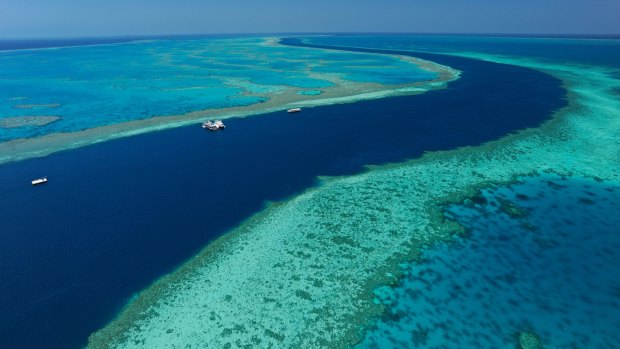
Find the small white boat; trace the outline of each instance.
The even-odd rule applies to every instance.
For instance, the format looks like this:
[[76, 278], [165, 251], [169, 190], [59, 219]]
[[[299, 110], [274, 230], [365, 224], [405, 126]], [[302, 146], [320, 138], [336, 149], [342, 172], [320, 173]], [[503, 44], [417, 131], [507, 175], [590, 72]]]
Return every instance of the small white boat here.
[[44, 178], [39, 178], [32, 181], [31, 182], [33, 186], [41, 184], [47, 183], [47, 180], [48, 181], [46, 177], [42, 177]]
[[300, 108], [290, 108], [292, 109], [288, 109], [287, 112], [290, 113], [295, 113], [300, 112], [303, 110]]
[[202, 123], [202, 128], [207, 129], [212, 131], [216, 131], [222, 129], [223, 129], [226, 127], [222, 121], [220, 120], [216, 120], [215, 122], [207, 121]]

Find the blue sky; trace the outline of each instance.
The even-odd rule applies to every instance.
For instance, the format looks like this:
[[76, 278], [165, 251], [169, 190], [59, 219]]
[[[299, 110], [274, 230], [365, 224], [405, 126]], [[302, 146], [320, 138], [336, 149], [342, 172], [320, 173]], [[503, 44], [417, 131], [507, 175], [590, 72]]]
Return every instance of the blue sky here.
[[414, 32], [455, 33], [539, 33], [562, 34], [620, 34], [620, 0], [356, 0], [313, 0], [309, 1], [279, 0], [222, 0], [0, 0], [0, 38], [133, 35], [146, 34], [311, 32]]

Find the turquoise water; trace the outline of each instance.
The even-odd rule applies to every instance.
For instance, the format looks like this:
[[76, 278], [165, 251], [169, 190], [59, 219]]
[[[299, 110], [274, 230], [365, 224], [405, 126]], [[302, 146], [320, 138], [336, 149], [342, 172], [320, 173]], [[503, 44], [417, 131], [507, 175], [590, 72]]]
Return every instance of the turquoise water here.
[[393, 64], [382, 66], [377, 65], [373, 60], [367, 59], [368, 60], [356, 61], [356, 65], [365, 67], [362, 69], [355, 70], [353, 66], [325, 66], [317, 67], [316, 71], [324, 73], [342, 73], [344, 67], [344, 77], [349, 80], [360, 82], [370, 82], [394, 84], [405, 84], [411, 82], [411, 79], [429, 80], [433, 79], [435, 75], [430, 72], [421, 71], [412, 76], [407, 71], [407, 66], [411, 64], [404, 62], [396, 62]]
[[[526, 179], [521, 183], [504, 188], [491, 188], [464, 204], [450, 207], [446, 216], [463, 225], [468, 233], [460, 239], [425, 250], [421, 262], [402, 265], [406, 275], [394, 286], [375, 289], [377, 303], [385, 305], [385, 315], [375, 322], [368, 323], [369, 328], [358, 348], [616, 348], [620, 340], [619, 255], [620, 243], [620, 191], [617, 182], [599, 180], [603, 173], [617, 173], [618, 97], [620, 93], [620, 40], [414, 36], [398, 36], [342, 36], [307, 38], [306, 42], [313, 44], [451, 54], [531, 67], [563, 78], [572, 94], [571, 103], [574, 109], [555, 117], [566, 123], [557, 134], [537, 132], [538, 138], [557, 141], [557, 148], [546, 149], [548, 143], [537, 143], [534, 138], [523, 140], [524, 147], [509, 154], [512, 160], [498, 166], [472, 168], [472, 174], [481, 174], [495, 180], [498, 172], [519, 168], [518, 157], [542, 150], [542, 156], [536, 156], [519, 172], [523, 175], [547, 166], [551, 172], [561, 168], [566, 177], [550, 175]], [[523, 337], [535, 338], [536, 345], [524, 345]], [[597, 181], [579, 176], [571, 177], [576, 172], [596, 177]]]
[[[223, 231], [234, 230], [198, 256], [219, 257], [202, 265], [188, 264], [153, 285], [118, 316], [129, 325], [111, 325], [100, 332], [100, 347], [110, 346], [111, 338], [129, 347], [198, 346], [207, 343], [285, 347], [343, 347], [359, 338], [351, 336], [379, 312], [370, 310], [376, 279], [393, 281], [399, 264], [432, 241], [452, 239], [451, 219], [470, 229], [468, 235], [423, 251], [425, 259], [419, 264], [402, 264], [409, 272], [397, 287], [376, 290], [387, 310], [360, 347], [514, 348], [519, 334], [530, 333], [548, 347], [614, 348], [620, 334], [618, 300], [618, 216], [617, 104], [610, 92], [618, 86], [600, 69], [546, 66], [560, 71], [578, 115], [556, 116], [555, 137], [545, 128], [516, 136], [519, 146], [504, 141], [438, 154], [433, 151], [488, 141], [522, 127], [513, 126], [529, 117], [543, 120], [566, 102], [559, 81], [532, 69], [441, 55], [420, 55], [463, 71], [463, 76], [443, 89], [415, 96], [311, 109], [293, 118], [284, 113], [231, 121], [226, 132], [206, 134], [196, 126], [147, 134], [3, 166], [4, 239], [0, 247], [7, 273], [1, 286], [5, 308], [0, 328], [9, 347], [78, 347], [131, 296], [177, 266]], [[256, 38], [153, 41], [88, 48], [95, 50], [117, 48], [122, 57], [91, 54], [90, 63], [106, 67], [88, 68], [79, 49], [65, 65], [66, 75], [41, 69], [29, 76], [30, 91], [39, 90], [40, 100], [5, 87], [8, 113], [50, 115], [74, 108], [75, 114], [41, 127], [0, 130], [1, 136], [60, 129], [74, 130], [107, 120], [98, 108], [109, 110], [123, 120], [135, 120], [134, 110], [142, 110], [142, 119], [194, 103], [235, 103], [237, 98], [271, 98], [288, 90], [295, 96], [302, 88], [328, 90], [340, 79], [393, 82], [415, 79], [419, 69], [403, 70], [399, 77], [389, 66], [399, 67], [404, 61], [384, 56], [269, 46]], [[491, 188], [461, 205], [451, 206], [444, 220], [437, 202], [489, 184], [506, 181], [542, 169], [582, 175], [576, 178], [547, 175], [505, 188]], [[451, 49], [442, 38], [435, 45], [440, 52], [457, 51], [458, 47], [508, 53], [510, 39], [455, 43]], [[325, 180], [304, 194], [278, 203], [242, 224], [266, 200], [278, 200], [308, 188], [319, 174], [343, 175]], [[523, 39], [516, 39], [513, 55], [528, 59], [552, 50], [534, 43], [521, 53]], [[44, 68], [43, 56], [63, 57], [63, 50], [18, 51]], [[41, 170], [56, 180], [34, 190], [24, 179]], [[582, 43], [569, 40], [563, 51], [549, 53], [569, 62]], [[425, 159], [361, 171], [361, 164], [395, 162], [420, 156], [427, 150]], [[45, 88], [74, 82], [74, 96], [63, 103], [64, 91], [53, 94]], [[614, 43], [605, 46], [610, 55], [593, 52], [592, 62], [614, 60]], [[95, 79], [84, 79], [84, 67], [109, 74]], [[385, 48], [397, 42], [412, 48], [402, 37], [383, 38]], [[81, 99], [81, 94], [103, 98], [108, 87], [111, 102]], [[27, 213], [35, 200], [42, 214], [36, 220]], [[144, 309], [155, 315], [131, 328]], [[7, 70], [7, 81], [19, 81], [19, 75]], [[583, 179], [583, 174], [617, 181]], [[155, 99], [150, 88], [165, 90]], [[0, 59], [18, 54], [7, 51]], [[370, 128], [378, 119], [382, 127]]]
[[0, 133], [0, 141], [59, 132], [72, 132], [95, 127], [166, 115], [177, 115], [199, 110], [257, 105], [288, 88], [322, 89], [335, 86], [330, 73], [352, 82], [391, 84], [410, 83], [434, 78], [435, 74], [421, 70], [415, 65], [389, 56], [348, 53], [277, 46], [261, 38], [238, 38], [162, 39], [113, 44], [47, 49], [4, 51], [0, 53], [0, 118], [24, 116], [57, 116], [62, 119], [44, 126], [28, 126], [4, 129]]
[[515, 348], [518, 335], [523, 332], [535, 334], [546, 348], [616, 348], [620, 338], [620, 187], [587, 179], [546, 176], [528, 178], [522, 183], [508, 187], [486, 190], [465, 204], [450, 207], [446, 214], [466, 227], [470, 233], [457, 241], [432, 248], [424, 253], [422, 262], [407, 266], [407, 275], [394, 290], [387, 287], [377, 290], [378, 298], [390, 307], [387, 314], [368, 334], [359, 348], [493, 348]]
[[308, 95], [312, 96], [321, 95], [322, 93], [322, 91], [320, 90], [303, 90], [296, 92], [301, 95]]
[[[441, 63], [470, 73], [465, 77], [452, 82], [449, 88], [411, 96], [305, 109], [293, 117], [284, 112], [226, 121], [228, 128], [221, 133], [208, 133], [194, 126], [124, 138], [46, 157], [3, 165], [0, 216], [6, 231], [0, 250], [8, 273], [0, 286], [2, 318], [0, 342], [6, 347], [59, 348], [78, 347], [84, 344], [89, 334], [106, 324], [131, 296], [183, 262], [217, 236], [239, 224], [262, 207], [264, 200], [280, 200], [313, 186], [317, 175], [345, 175], [364, 171], [363, 165], [396, 162], [421, 155], [425, 151], [482, 143], [518, 129], [537, 125], [554, 110], [564, 105], [564, 93], [557, 80], [534, 71], [458, 58], [442, 57]], [[295, 301], [295, 291], [279, 288], [276, 283], [266, 280], [241, 287], [235, 281], [227, 283], [218, 292], [227, 292], [228, 287], [249, 292], [268, 285], [265, 295]], [[325, 241], [316, 241], [317, 258], [323, 263], [345, 263], [328, 255], [340, 247], [329, 238], [346, 237], [346, 231], [331, 230], [320, 234]], [[286, 268], [276, 268], [273, 262], [256, 272], [245, 267], [225, 266], [225, 274], [247, 272], [253, 278], [264, 278], [274, 274], [280, 282], [294, 281]], [[284, 319], [267, 312], [260, 324], [289, 323], [292, 317], [310, 313], [307, 308], [292, 315], [291, 309], [283, 309]], [[51, 178], [48, 186], [34, 188], [20, 184], [34, 172], [43, 172]], [[205, 309], [216, 312], [215, 306], [225, 307], [236, 313], [227, 320], [249, 327], [240, 314], [250, 314], [247, 308], [241, 312], [230, 303], [219, 302]], [[295, 271], [313, 272], [327, 285], [343, 275], [301, 266]], [[261, 309], [263, 297], [235, 298], [236, 304]], [[34, 199], [43, 215], [33, 220], [28, 213]], [[283, 266], [295, 266], [300, 260], [288, 254], [281, 262]], [[347, 192], [351, 199], [336, 194], [345, 201], [365, 201], [355, 191]], [[468, 102], [473, 99], [491, 102], [482, 114], [479, 106]], [[327, 300], [334, 299], [329, 287], [315, 290]], [[443, 137], [446, 123], [457, 129], [450, 137]], [[199, 316], [187, 316], [194, 326], [202, 326]], [[317, 222], [337, 222], [341, 216], [317, 220]], [[307, 251], [307, 247], [288, 246], [285, 250]], [[211, 334], [222, 332], [225, 327], [215, 325]], [[294, 215], [284, 220], [297, 227]], [[241, 256], [238, 261], [255, 261], [253, 257]], [[265, 345], [269, 339], [260, 330], [259, 335]], [[268, 236], [277, 237], [276, 230], [268, 229]], [[364, 256], [366, 261], [357, 266], [375, 265]], [[283, 256], [261, 248], [269, 256]], [[369, 127], [381, 119], [381, 128]], [[284, 229], [285, 236], [293, 237], [290, 229]], [[257, 234], [251, 233], [247, 236], [254, 242]], [[206, 291], [203, 295], [216, 296], [215, 292]], [[506, 109], [503, 119], [495, 116]], [[290, 340], [296, 338], [291, 325]], [[192, 335], [190, 340], [201, 341], [198, 336]], [[525, 118], [520, 117], [522, 111], [529, 111]], [[296, 288], [303, 281], [289, 284]], [[499, 94], [493, 90], [498, 86], [502, 87]]]

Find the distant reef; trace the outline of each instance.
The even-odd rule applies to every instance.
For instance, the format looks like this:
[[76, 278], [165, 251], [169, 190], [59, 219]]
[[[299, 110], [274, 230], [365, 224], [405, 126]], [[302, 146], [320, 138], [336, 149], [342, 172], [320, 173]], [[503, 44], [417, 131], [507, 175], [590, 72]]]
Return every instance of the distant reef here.
[[61, 106], [61, 104], [55, 103], [51, 104], [22, 104], [14, 106], [15, 109], [26, 109], [45, 108], [57, 108]]
[[0, 128], [15, 128], [29, 126], [43, 126], [52, 123], [62, 118], [58, 116], [19, 116], [17, 117], [12, 117], [0, 119]]

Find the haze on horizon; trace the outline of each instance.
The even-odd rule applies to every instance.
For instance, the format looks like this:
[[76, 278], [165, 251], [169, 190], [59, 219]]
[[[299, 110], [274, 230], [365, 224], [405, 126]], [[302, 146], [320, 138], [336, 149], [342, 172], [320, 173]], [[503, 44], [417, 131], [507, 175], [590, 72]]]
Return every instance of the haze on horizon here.
[[620, 0], [436, 0], [432, 1], [414, 0], [384, 0], [380, 1], [358, 0], [318, 0], [304, 3], [282, 0], [245, 1], [237, 0], [218, 2], [211, 0], [55, 0], [32, 0], [26, 1], [0, 0], [0, 38], [32, 38], [180, 34], [323, 32], [368, 32], [540, 34], [620, 35]]

